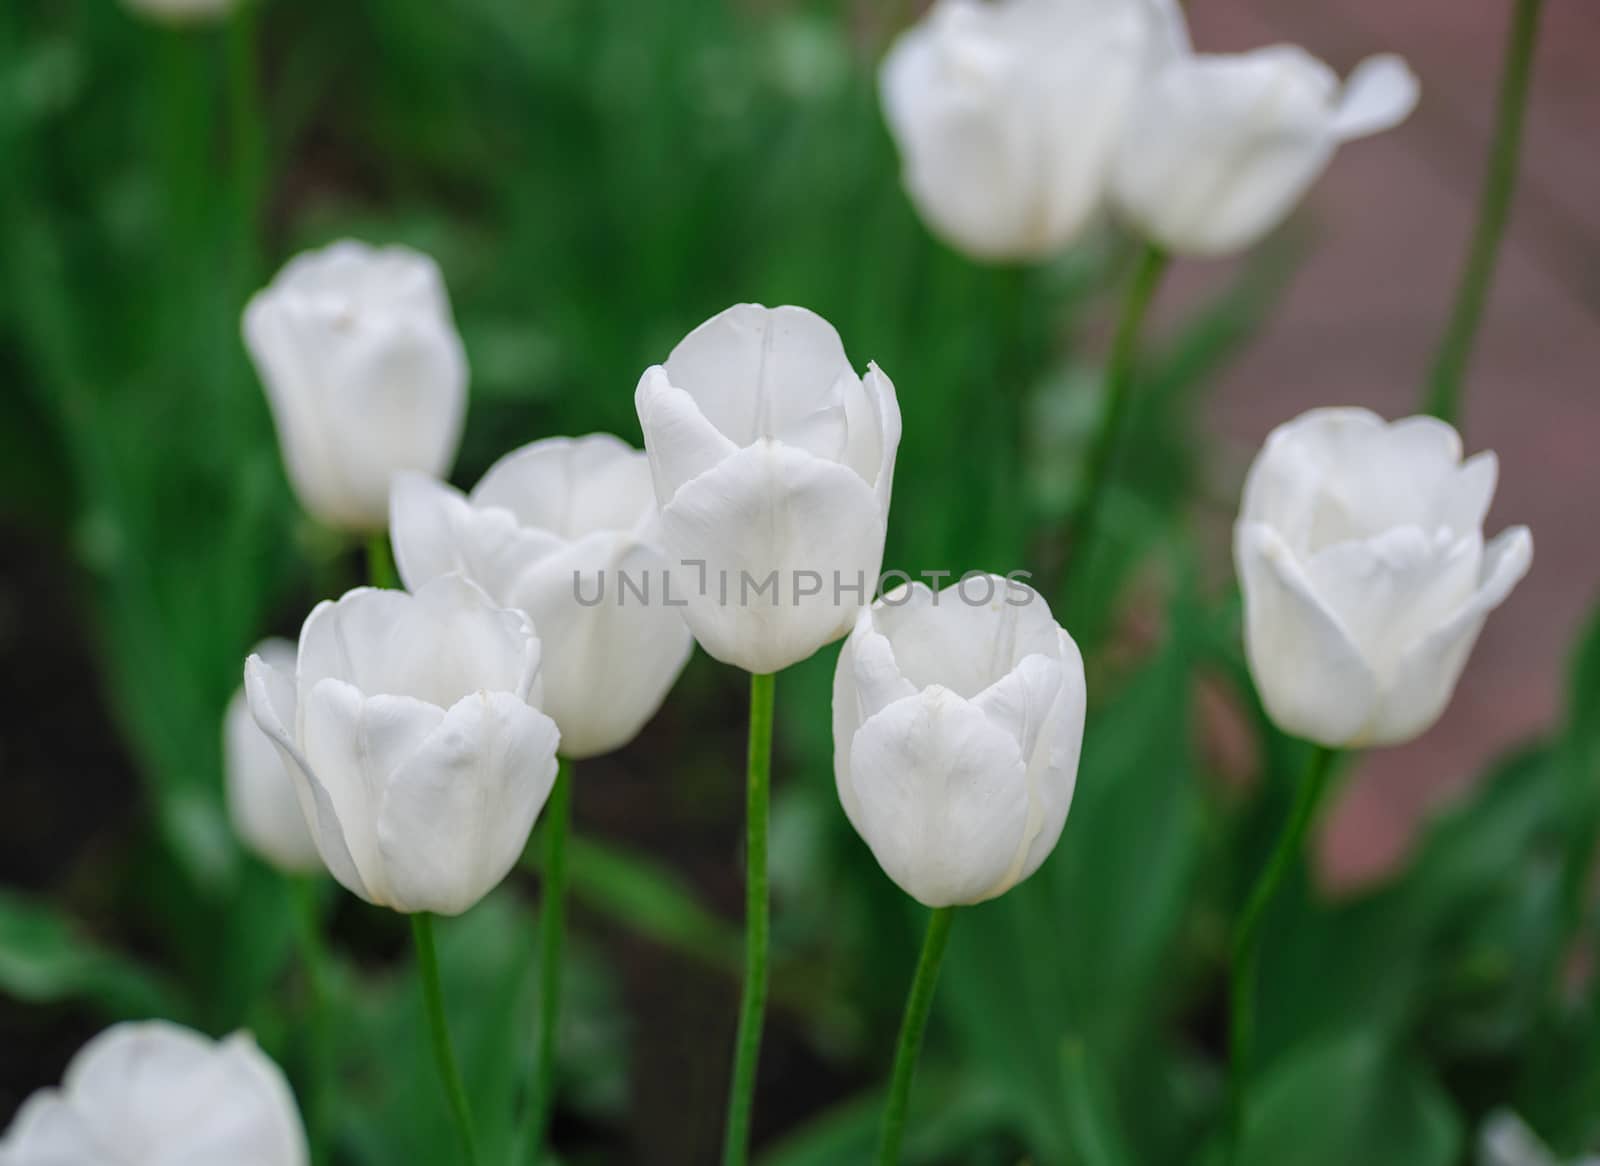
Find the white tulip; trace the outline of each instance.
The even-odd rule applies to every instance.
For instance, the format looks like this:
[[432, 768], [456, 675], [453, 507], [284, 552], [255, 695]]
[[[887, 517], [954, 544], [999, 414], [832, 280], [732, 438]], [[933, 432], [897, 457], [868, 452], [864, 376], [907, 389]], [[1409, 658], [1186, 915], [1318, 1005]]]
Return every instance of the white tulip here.
[[539, 631], [543, 650], [544, 710], [560, 727], [562, 752], [575, 760], [607, 752], [630, 742], [659, 707], [692, 652], [692, 638], [678, 608], [665, 603], [666, 564], [655, 542], [656, 505], [647, 456], [607, 433], [574, 439], [554, 438], [533, 443], [499, 460], [468, 495], [420, 474], [398, 475], [392, 492], [390, 526], [398, 571], [412, 590], [441, 575], [457, 571], [482, 587], [497, 603], [523, 611]]
[[1481, 529], [1496, 486], [1497, 460], [1489, 451], [1462, 462], [1461, 441], [1452, 426], [1431, 417], [1412, 417], [1390, 424], [1363, 408], [1316, 409], [1274, 430], [1251, 467], [1235, 532], [1235, 559], [1244, 595], [1246, 643], [1251, 671], [1268, 712], [1283, 730], [1330, 747], [1396, 744], [1414, 738], [1431, 726], [1444, 709], [1488, 613], [1500, 604], [1531, 566], [1532, 540], [1525, 526], [1508, 529], [1485, 546]]
[[1087, 703], [1082, 657], [1071, 636], [1055, 623], [1044, 600], [1028, 586], [995, 576], [974, 574], [936, 594], [920, 583], [902, 586], [863, 610], [839, 657], [833, 689], [833, 728], [836, 783], [845, 813], [892, 881], [930, 908], [975, 903], [996, 897], [1033, 873], [1054, 848], [1064, 827], [1076, 780]]
[[1240, 55], [1182, 55], [1146, 84], [1122, 135], [1114, 170], [1114, 195], [1122, 214], [1154, 242], [1177, 254], [1208, 256], [1227, 254], [1249, 247], [1284, 220], [1324, 169], [1341, 143], [1390, 129], [1406, 119], [1418, 101], [1418, 82], [1403, 60], [1393, 55], [1374, 56], [1359, 64], [1343, 86], [1329, 67], [1295, 46], [1275, 46]]
[[284, 755], [323, 861], [342, 886], [371, 903], [406, 912], [462, 913], [499, 883], [515, 862], [555, 780], [559, 734], [555, 722], [528, 702], [538, 698], [540, 643], [523, 614], [496, 608], [478, 587], [451, 574], [408, 593], [361, 588], [316, 606], [301, 631], [296, 670], [291, 674], [254, 655], [246, 664], [246, 690], [251, 711]]
[[[224, 773], [229, 815], [236, 832], [252, 851], [281, 871], [292, 874], [322, 870], [322, 862], [301, 809], [293, 781], [277, 748], [254, 720], [241, 687], [229, 702], [224, 719]], [[264, 641], [254, 650], [270, 667], [292, 673], [296, 662], [296, 646], [287, 640], [276, 638]]]
[[[1498, 1109], [1489, 1114], [1480, 1128], [1476, 1159], [1478, 1166], [1561, 1166], [1561, 1161], [1541, 1140], [1522, 1118], [1510, 1110]], [[1572, 1166], [1600, 1166], [1600, 1157], [1588, 1156], [1573, 1160]]]
[[468, 368], [439, 270], [431, 258], [404, 247], [375, 248], [345, 240], [291, 260], [268, 287], [252, 298], [244, 314], [243, 335], [268, 395], [288, 476], [306, 510], [332, 527], [360, 531], [380, 530], [386, 520], [391, 476], [402, 469], [444, 476], [455, 458], [465, 413]]
[[151, 1021], [116, 1025], [90, 1040], [68, 1064], [61, 1088], [40, 1090], [23, 1103], [0, 1145], [0, 1166], [261, 1166], [308, 1166], [307, 1139], [289, 1087], [280, 1069], [260, 1051], [249, 1034], [238, 1033], [219, 1042], [168, 1022]]
[[695, 328], [673, 351], [665, 365], [646, 370], [635, 395], [660, 512], [662, 545], [671, 565], [673, 594], [697, 640], [713, 657], [755, 673], [774, 673], [845, 634], [875, 588], [881, 563], [901, 419], [893, 385], [874, 363], [863, 378], [853, 372], [837, 332], [824, 319], [802, 308], [739, 305]]
[[937, 0], [927, 15], [897, 39], [881, 67], [880, 87], [885, 116], [901, 153], [906, 191], [931, 229], [957, 248], [983, 260], [1038, 259], [1062, 248], [1088, 227], [1103, 204], [1111, 166], [1126, 114], [1140, 86], [1155, 68], [1188, 47], [1180, 8], [1171, 0]]
[[236, 0], [124, 0], [131, 10], [155, 20], [177, 24], [219, 20], [227, 16], [236, 6]]

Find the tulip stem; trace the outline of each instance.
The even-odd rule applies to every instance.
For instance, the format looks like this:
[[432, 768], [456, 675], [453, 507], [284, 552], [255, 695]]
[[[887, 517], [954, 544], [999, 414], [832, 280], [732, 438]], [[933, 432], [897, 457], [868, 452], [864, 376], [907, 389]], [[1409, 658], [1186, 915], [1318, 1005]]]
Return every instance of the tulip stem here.
[[768, 884], [767, 861], [768, 819], [775, 674], [751, 674], [750, 713], [747, 765], [746, 938], [744, 979], [723, 1151], [723, 1166], [742, 1166], [748, 1159], [751, 1121], [768, 985]]
[[907, 1118], [912, 1083], [944, 953], [946, 948], [955, 911], [954, 907], [942, 907], [931, 911], [919, 961], [911, 986], [900, 1031], [889, 1094], [882, 1125], [877, 1158], [878, 1166], [894, 1166], [898, 1161]]
[[323, 942], [317, 881], [309, 876], [293, 879], [291, 886], [300, 959], [306, 987], [308, 1036], [306, 1121], [311, 1162], [319, 1165], [328, 1162], [328, 1117], [332, 1111], [333, 1057], [327, 953]]
[[1492, 284], [1498, 250], [1508, 222], [1518, 176], [1521, 141], [1532, 71], [1542, 0], [1516, 0], [1510, 33], [1506, 46], [1491, 153], [1480, 196], [1477, 224], [1449, 320], [1434, 359], [1424, 403], [1425, 411], [1452, 424], [1459, 417], [1464, 376]]
[[1105, 373], [1104, 390], [1105, 401], [1098, 430], [1091, 445], [1084, 484], [1064, 529], [1065, 560], [1062, 572], [1063, 595], [1067, 595], [1075, 572], [1081, 571], [1089, 559], [1101, 509], [1115, 465], [1117, 450], [1130, 405], [1140, 339], [1144, 319], [1169, 262], [1167, 254], [1153, 244], [1145, 244], [1136, 260], [1134, 272], [1124, 294]]
[[539, 936], [539, 1024], [535, 1071], [530, 1097], [528, 1118], [532, 1161], [541, 1160], [555, 1093], [556, 1040], [560, 1001], [563, 945], [565, 926], [566, 864], [567, 839], [570, 829], [573, 764], [562, 757], [556, 780], [543, 813], [542, 911]]
[[419, 912], [411, 916], [418, 967], [433, 1048], [439, 1074], [462, 1145], [463, 1161], [469, 1166], [478, 1166], [476, 1142], [467, 1094], [452, 1044], [444, 1007], [434, 935], [432, 914]]
[[1233, 935], [1230, 1004], [1230, 1098], [1228, 1134], [1231, 1155], [1237, 1154], [1245, 1123], [1247, 1082], [1254, 1031], [1254, 1014], [1261, 927], [1266, 913], [1287, 873], [1301, 853], [1307, 831], [1326, 790], [1337, 751], [1319, 745], [1314, 748], [1288, 820], [1278, 838], [1267, 864], [1253, 887]]
[[369, 537], [366, 544], [366, 552], [369, 579], [372, 586], [387, 589], [399, 588], [400, 584], [390, 549], [387, 533], [379, 532]]

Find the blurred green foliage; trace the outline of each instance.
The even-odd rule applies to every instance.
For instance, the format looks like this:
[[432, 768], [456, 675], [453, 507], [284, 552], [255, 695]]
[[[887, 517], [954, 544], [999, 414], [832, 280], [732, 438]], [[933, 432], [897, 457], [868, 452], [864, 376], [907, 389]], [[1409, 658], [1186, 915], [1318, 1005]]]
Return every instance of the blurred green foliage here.
[[[351, 552], [297, 516], [237, 330], [244, 300], [290, 252], [346, 234], [420, 245], [443, 265], [473, 368], [473, 404], [457, 477], [468, 483], [506, 449], [544, 435], [611, 429], [637, 442], [632, 386], [691, 326], [735, 300], [804, 303], [837, 324], [855, 361], [877, 360], [897, 382], [905, 420], [886, 568], [1032, 570], [1048, 591], [1062, 555], [1051, 534], [1080, 487], [1075, 468], [1099, 403], [1096, 335], [1130, 250], [1112, 235], [1027, 272], [980, 269], [930, 240], [902, 196], [871, 80], [889, 19], [871, 5], [577, 0], [264, 0], [228, 29], [178, 31], [141, 24], [110, 0], [27, 0], [0, 5], [0, 488], [6, 524], [70, 556], [101, 692], [142, 778], [148, 816], [127, 823], [102, 887], [88, 892], [65, 871], [0, 899], [0, 992], [80, 1019], [165, 1014], [221, 1032], [248, 1023], [301, 1084], [310, 1060], [291, 888], [238, 849], [220, 807], [219, 721], [248, 647], [357, 578]], [[1298, 246], [1284, 240], [1149, 350], [1094, 569], [1058, 607], [1090, 656], [1093, 705], [1075, 806], [1058, 852], [1029, 883], [958, 918], [911, 1119], [910, 1161], [1137, 1166], [1209, 1161], [1221, 1103], [1221, 997], [1226, 927], [1278, 821], [1302, 757], [1260, 714], [1239, 656], [1237, 608], [1195, 523], [1210, 471], [1191, 424], [1206, 384], [1266, 317]], [[1328, 904], [1299, 876], [1271, 914], [1264, 952], [1260, 1076], [1243, 1159], [1255, 1166], [1440, 1166], [1460, 1160], [1484, 1111], [1510, 1103], [1568, 1154], [1600, 1137], [1600, 1029], [1588, 877], [1600, 804], [1600, 623], [1578, 652], [1565, 728], [1491, 767], [1475, 797], [1440, 816], [1404, 873], [1358, 899]], [[715, 1145], [738, 959], [736, 836], [741, 723], [717, 668], [698, 660], [645, 744], [579, 777], [580, 827], [613, 774], [642, 772], [693, 839], [651, 858], [637, 822], [573, 844], [579, 932], [562, 1035], [558, 1146], [569, 1161], [706, 1161]], [[768, 1058], [757, 1113], [771, 1166], [865, 1158], [921, 915], [881, 874], [838, 813], [831, 777], [830, 649], [782, 677], [774, 840], [777, 1027], [806, 1057]], [[394, 922], [344, 902], [332, 916], [338, 1163], [446, 1162], [454, 1149]], [[440, 933], [445, 985], [489, 1152], [504, 1159], [531, 1052], [533, 884], [519, 881]], [[692, 1043], [646, 1057], [639, 989], [620, 973], [644, 951], [684, 958], [727, 1007]], [[1216, 779], [1196, 696], [1200, 682], [1229, 694], [1255, 741], [1256, 797], [1233, 798]], [[635, 1068], [667, 1061], [714, 1100], [705, 1112], [639, 1113]], [[91, 901], [105, 935], [70, 921]]]

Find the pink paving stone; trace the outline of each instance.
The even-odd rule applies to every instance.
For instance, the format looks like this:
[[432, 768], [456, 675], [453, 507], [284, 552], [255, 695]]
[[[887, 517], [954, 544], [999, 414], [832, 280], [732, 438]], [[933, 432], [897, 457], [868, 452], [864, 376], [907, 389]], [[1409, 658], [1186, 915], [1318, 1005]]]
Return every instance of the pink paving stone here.
[[[1464, 790], [1497, 754], [1558, 722], [1570, 646], [1600, 591], [1600, 166], [1600, 6], [1555, 0], [1548, 4], [1527, 133], [1523, 186], [1471, 372], [1464, 430], [1468, 449], [1495, 448], [1501, 460], [1501, 486], [1487, 530], [1524, 522], [1534, 530], [1536, 553], [1532, 573], [1488, 624], [1446, 717], [1419, 742], [1366, 757], [1326, 823], [1322, 871], [1330, 884], [1347, 888], [1379, 878], [1402, 860], [1419, 821], [1443, 799]], [[1424, 98], [1416, 117], [1395, 132], [1346, 147], [1314, 193], [1303, 216], [1315, 239], [1311, 253], [1263, 335], [1216, 388], [1208, 421], [1238, 469], [1274, 425], [1316, 404], [1363, 404], [1391, 417], [1413, 412], [1470, 236], [1489, 137], [1508, 2], [1344, 0], [1338, 5], [1281, 5], [1270, 0], [1199, 0], [1191, 6], [1197, 47], [1226, 52], [1282, 41], [1300, 43], [1344, 72], [1369, 52], [1399, 51], [1422, 78]], [[1227, 279], [1228, 264], [1190, 264], [1178, 269], [1166, 296], [1168, 311]]]

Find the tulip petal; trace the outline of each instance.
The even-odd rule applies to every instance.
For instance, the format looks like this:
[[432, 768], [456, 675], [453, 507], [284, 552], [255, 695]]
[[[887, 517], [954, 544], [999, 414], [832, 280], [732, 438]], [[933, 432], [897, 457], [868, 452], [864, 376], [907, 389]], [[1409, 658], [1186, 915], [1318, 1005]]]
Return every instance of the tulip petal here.
[[97, 1135], [97, 1129], [55, 1089], [41, 1089], [26, 1099], [19, 1108], [0, 1141], [0, 1166], [76, 1166], [114, 1162], [115, 1140], [109, 1144]]
[[522, 852], [533, 823], [556, 778], [559, 732], [551, 718], [505, 692], [479, 692], [467, 696], [448, 711], [436, 729], [388, 781], [376, 820], [376, 835], [397, 909], [454, 915], [465, 911], [502, 880]]
[[540, 629], [544, 696], [540, 706], [560, 726], [563, 755], [576, 760], [609, 752], [631, 741], [660, 706], [692, 652], [693, 640], [682, 612], [681, 579], [669, 576], [666, 562], [656, 550], [623, 533], [598, 531], [541, 560], [520, 579], [510, 599]]
[[575, 438], [559, 437], [533, 442], [495, 461], [470, 495], [474, 507], [499, 507], [511, 512], [521, 525], [575, 540], [595, 531], [638, 532], [654, 514], [656, 504], [648, 456], [610, 433], [597, 433]]
[[874, 627], [872, 607], [863, 608], [838, 658], [835, 670], [832, 703], [833, 750], [836, 788], [847, 817], [859, 834], [862, 828], [849, 766], [852, 739], [865, 721], [891, 704], [916, 695], [916, 690], [900, 673], [890, 643]]
[[323, 819], [321, 798], [317, 798], [315, 826], [325, 857], [331, 845], [330, 832], [342, 840], [359, 874], [360, 887], [344, 883], [353, 893], [378, 905], [402, 909], [379, 843], [378, 818], [393, 774], [417, 752], [446, 716], [444, 709], [410, 697], [389, 695], [365, 697], [354, 686], [329, 678], [318, 682], [304, 699], [304, 744], [310, 772], [319, 778], [333, 812], [332, 824]]
[[646, 439], [647, 454], [653, 478], [655, 496], [661, 506], [666, 506], [684, 484], [713, 468], [736, 452], [738, 448], [704, 416], [693, 397], [671, 384], [662, 366], [655, 366], [645, 371], [636, 391], [635, 404]]
[[1331, 109], [1339, 81], [1326, 65], [1293, 46], [1275, 46], [1239, 55], [1197, 55], [1172, 62], [1147, 85], [1124, 130], [1114, 170], [1114, 192], [1124, 213], [1153, 240], [1179, 254], [1220, 255], [1244, 249], [1278, 226], [1325, 167], [1335, 148]]
[[874, 608], [874, 625], [890, 640], [901, 673], [918, 689], [939, 683], [966, 698], [972, 698], [1009, 673], [1025, 657], [1038, 653], [1052, 658], [1057, 650], [1057, 627], [1043, 598], [1024, 584], [993, 575], [973, 573], [937, 594], [920, 585], [892, 594]]
[[408, 470], [394, 476], [390, 501], [390, 533], [398, 573], [408, 589], [415, 591], [439, 577], [457, 572], [479, 586], [496, 602], [505, 604], [515, 582], [534, 562], [565, 545], [561, 537], [523, 526], [509, 510], [496, 505], [475, 505], [453, 487]]
[[[757, 673], [777, 672], [844, 634], [871, 593], [881, 562], [886, 527], [873, 489], [850, 469], [778, 443], [764, 441], [743, 449], [684, 486], [661, 511], [661, 531], [669, 563], [691, 570], [703, 563], [705, 588], [691, 580], [684, 615], [699, 642], [713, 657]], [[798, 595], [815, 581], [821, 583], [817, 594]]]
[[287, 775], [293, 781], [300, 810], [321, 858], [337, 882], [362, 899], [373, 900], [348, 847], [330, 791], [312, 767], [288, 729], [297, 717], [295, 681], [289, 673], [274, 669], [257, 655], [246, 660], [245, 692], [254, 719], [278, 749]]
[[845, 448], [844, 386], [858, 380], [847, 359], [843, 345], [833, 326], [815, 313], [799, 307], [743, 304], [730, 307], [697, 327], [676, 346], [663, 366], [671, 384], [690, 394], [704, 417], [736, 445], [747, 446], [760, 437], [779, 439], [831, 460], [839, 460]]
[[1453, 482], [1440, 492], [1434, 519], [1435, 525], [1459, 534], [1481, 531], [1497, 486], [1498, 460], [1495, 452], [1485, 450], [1466, 460], [1454, 474]]
[[1037, 829], [1014, 877], [1019, 882], [1031, 876], [1055, 849], [1061, 835], [1074, 796], [1086, 718], [1087, 692], [1082, 655], [1073, 638], [1063, 628], [1060, 632], [1057, 662], [1061, 683], [1054, 707], [1048, 712], [1051, 729], [1047, 739], [1043, 733], [1037, 749], [1029, 760], [1027, 778]]
[[[236, 831], [251, 849], [284, 872], [316, 871], [323, 865], [299, 802], [294, 780], [286, 769], [278, 744], [261, 729], [252, 715], [243, 688], [231, 698], [224, 717], [224, 751], [227, 807]], [[255, 653], [279, 679], [278, 699], [286, 703], [288, 723], [293, 724], [295, 646], [284, 639], [270, 639], [258, 645]]]
[[1359, 63], [1346, 80], [1341, 98], [1334, 114], [1333, 133], [1342, 140], [1353, 140], [1393, 128], [1405, 121], [1416, 107], [1420, 94], [1420, 86], [1417, 78], [1402, 57], [1392, 54], [1380, 54], [1368, 58]]
[[1245, 599], [1245, 634], [1247, 653], [1258, 692], [1275, 722], [1286, 731], [1327, 746], [1341, 746], [1354, 741], [1372, 717], [1377, 699], [1377, 680], [1336, 618], [1318, 599], [1290, 548], [1274, 530], [1260, 523], [1241, 521], [1235, 531], [1235, 561]]
[[1363, 743], [1379, 745], [1395, 744], [1410, 740], [1431, 727], [1446, 707], [1488, 614], [1501, 604], [1531, 567], [1533, 542], [1527, 528], [1518, 526], [1501, 533], [1485, 549], [1478, 588], [1458, 609], [1419, 641], [1411, 645], [1399, 659], [1372, 726]]
[[950, 690], [935, 687], [892, 705], [867, 721], [853, 737], [849, 767], [863, 835], [883, 869], [906, 892], [931, 908], [980, 902], [1002, 892], [1024, 841], [1029, 809], [1023, 758], [1011, 736]]

